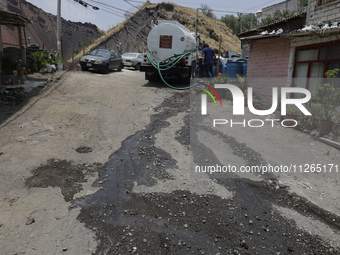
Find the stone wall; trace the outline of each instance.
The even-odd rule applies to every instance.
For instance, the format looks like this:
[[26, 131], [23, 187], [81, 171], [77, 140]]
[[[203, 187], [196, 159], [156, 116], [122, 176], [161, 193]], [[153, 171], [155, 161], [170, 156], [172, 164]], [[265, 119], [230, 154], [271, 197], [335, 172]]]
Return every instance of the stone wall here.
[[326, 22], [330, 21], [333, 22], [335, 21], [340, 22], [340, 0], [338, 0], [319, 6], [318, 4], [319, 0], [309, 0], [308, 3], [307, 24], [310, 25], [314, 25], [319, 23], [317, 22]]
[[275, 11], [279, 10], [281, 11], [286, 10], [290, 12], [292, 12], [297, 10], [300, 8], [302, 8], [302, 1], [300, 0], [288, 0], [280, 3], [269, 6], [262, 9], [262, 18], [266, 18], [269, 15], [273, 15]]

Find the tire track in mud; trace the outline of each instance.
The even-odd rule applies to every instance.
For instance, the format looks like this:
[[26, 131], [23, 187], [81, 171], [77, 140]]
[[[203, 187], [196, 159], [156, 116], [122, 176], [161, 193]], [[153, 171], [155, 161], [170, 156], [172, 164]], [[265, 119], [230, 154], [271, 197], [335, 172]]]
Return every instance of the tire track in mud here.
[[[210, 178], [234, 193], [233, 199], [223, 199], [214, 195], [197, 195], [184, 190], [175, 191], [169, 194], [161, 193], [139, 194], [131, 193], [132, 187], [136, 185], [153, 186], [159, 181], [164, 181], [173, 178], [166, 169], [177, 169], [177, 162], [167, 152], [154, 146], [154, 136], [170, 124], [165, 120], [189, 109], [190, 99], [188, 93], [176, 93], [154, 109], [156, 113], [151, 116], [151, 122], [144, 130], [140, 131], [124, 140], [120, 149], [111, 155], [108, 163], [99, 169], [99, 177], [94, 186], [102, 188], [94, 194], [72, 201], [72, 207], [77, 206], [82, 209], [77, 219], [95, 232], [98, 244], [95, 254], [238, 254], [334, 254], [335, 250], [327, 245], [319, 238], [297, 228], [294, 221], [285, 218], [272, 209], [272, 203], [294, 208], [289, 201], [296, 199], [288, 194], [284, 186], [276, 190], [276, 180], [256, 182], [238, 178], [218, 179], [213, 174]], [[196, 165], [206, 158], [210, 161], [219, 162], [212, 152], [202, 144], [198, 143], [190, 147], [190, 140], [197, 141], [190, 131], [190, 113], [186, 119], [184, 127], [175, 134], [178, 141], [193, 151]], [[216, 133], [224, 139], [233, 149], [235, 155], [244, 159], [250, 164], [264, 162], [260, 154], [241, 144], [237, 143], [235, 139], [222, 134]], [[310, 209], [306, 214], [316, 216]], [[324, 219], [325, 215], [320, 213], [319, 218]], [[333, 224], [333, 228], [338, 229], [338, 226]], [[307, 204], [301, 202], [300, 206]]]

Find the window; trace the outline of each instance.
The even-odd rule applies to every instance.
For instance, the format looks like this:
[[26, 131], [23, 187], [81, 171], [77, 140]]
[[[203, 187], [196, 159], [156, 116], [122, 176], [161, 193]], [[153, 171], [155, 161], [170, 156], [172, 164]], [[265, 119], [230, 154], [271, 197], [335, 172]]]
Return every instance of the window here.
[[338, 0], [319, 0], [319, 6], [322, 5], [336, 1]]
[[[293, 86], [296, 87], [307, 88], [313, 95], [316, 88], [322, 84], [328, 82], [324, 75], [328, 71], [336, 68], [340, 68], [340, 41], [321, 44], [298, 47], [296, 50], [293, 77]], [[333, 82], [334, 87], [340, 87], [340, 79], [336, 79]], [[340, 78], [340, 74], [339, 72], [338, 78]], [[299, 95], [294, 95], [295, 98]]]

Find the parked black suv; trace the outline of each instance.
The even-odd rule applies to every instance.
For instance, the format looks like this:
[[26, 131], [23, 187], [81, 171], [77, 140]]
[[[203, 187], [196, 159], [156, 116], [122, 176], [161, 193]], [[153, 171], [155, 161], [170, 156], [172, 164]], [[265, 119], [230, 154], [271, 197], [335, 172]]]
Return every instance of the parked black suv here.
[[83, 71], [85, 71], [91, 68], [95, 70], [98, 70], [107, 73], [112, 69], [116, 69], [119, 71], [121, 71], [124, 65], [122, 59], [121, 55], [117, 52], [112, 50], [100, 49], [96, 49], [87, 55], [83, 56], [80, 60], [80, 64]]

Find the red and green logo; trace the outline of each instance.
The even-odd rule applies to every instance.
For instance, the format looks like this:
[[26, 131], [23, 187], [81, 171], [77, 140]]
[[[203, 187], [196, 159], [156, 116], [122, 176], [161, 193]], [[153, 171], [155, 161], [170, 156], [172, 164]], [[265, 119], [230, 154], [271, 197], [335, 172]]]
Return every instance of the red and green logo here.
[[[202, 82], [198, 83], [201, 84], [205, 86], [205, 87], [209, 89], [216, 95], [220, 102], [220, 103], [222, 107], [222, 102], [220, 97], [216, 90], [212, 87], [209, 85], [205, 83], [200, 83]], [[217, 103], [213, 95], [209, 90], [202, 88], [197, 88], [200, 89], [207, 93], [213, 100], [215, 104], [216, 106], [217, 104]]]

